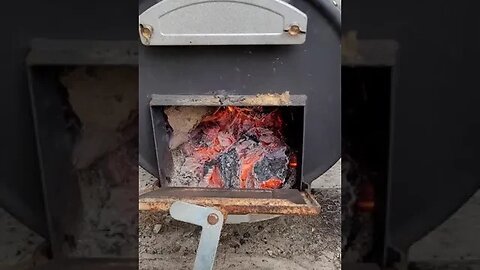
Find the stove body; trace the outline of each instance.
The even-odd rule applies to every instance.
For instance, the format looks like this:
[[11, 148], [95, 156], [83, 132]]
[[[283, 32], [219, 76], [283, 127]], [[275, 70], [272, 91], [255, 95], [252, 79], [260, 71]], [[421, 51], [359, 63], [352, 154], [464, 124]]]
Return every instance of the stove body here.
[[[339, 8], [332, 3], [326, 8], [319, 8], [314, 1], [281, 1], [277, 0], [261, 1], [164, 1], [156, 3], [140, 2], [139, 33], [142, 44], [139, 49], [139, 160], [142, 167], [159, 178], [162, 188], [154, 194], [147, 194], [141, 198], [141, 210], [167, 210], [170, 204], [152, 202], [163, 197], [167, 202], [176, 199], [207, 198], [210, 206], [220, 206], [225, 198], [243, 199], [225, 207], [235, 214], [317, 214], [319, 208], [307, 192], [311, 183], [333, 165], [340, 158], [340, 65]], [[172, 155], [168, 146], [172, 136], [164, 111], [167, 107], [193, 107], [214, 107], [220, 110], [229, 106], [246, 109], [256, 107], [279, 110], [292, 116], [294, 120], [287, 121], [287, 143], [293, 143], [298, 166], [290, 188], [276, 190], [228, 189], [216, 193], [196, 187], [171, 188]], [[253, 201], [252, 205], [260, 205], [271, 198], [271, 208], [259, 207], [242, 208], [242, 201]], [[205, 205], [205, 199], [199, 203]]]
[[274, 94], [288, 92], [292, 95], [307, 95], [306, 113], [304, 178], [309, 184], [337, 161], [340, 156], [340, 111], [341, 107], [340, 94], [340, 37], [331, 21], [326, 17], [309, 1], [289, 1], [308, 16], [308, 24], [313, 26], [311, 32], [307, 31], [305, 43], [294, 45], [240, 45], [236, 44], [211, 46], [204, 45], [196, 46], [181, 45], [175, 46], [139, 46], [139, 66], [140, 150], [140, 165], [153, 174], [158, 176], [157, 166], [149, 105], [153, 95], [214, 95], [220, 93], [240, 95]]

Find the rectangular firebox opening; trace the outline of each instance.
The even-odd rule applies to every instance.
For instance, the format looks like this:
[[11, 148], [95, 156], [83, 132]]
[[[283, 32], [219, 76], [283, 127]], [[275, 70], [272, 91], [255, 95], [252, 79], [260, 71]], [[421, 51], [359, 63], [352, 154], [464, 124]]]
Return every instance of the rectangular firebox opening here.
[[261, 189], [265, 190], [286, 189], [303, 189], [302, 175], [305, 99], [292, 97], [296, 104], [290, 101], [285, 104], [279, 104], [275, 99], [262, 103], [258, 102], [258, 97], [248, 97], [236, 98], [232, 96], [224, 96], [218, 99], [212, 99], [212, 96], [183, 96], [177, 98], [158, 96], [151, 99], [151, 112], [160, 182], [161, 187], [208, 188], [235, 190], [244, 190]]
[[[259, 214], [276, 215], [319, 215], [320, 207], [309, 191], [309, 185], [303, 182], [303, 157], [306, 95], [292, 95], [286, 92], [276, 94], [246, 95], [153, 95], [150, 104], [153, 131], [159, 176], [160, 188], [140, 196], [139, 209], [143, 211], [167, 211], [173, 203], [180, 200], [186, 202], [208, 207], [215, 207], [231, 215]], [[183, 167], [185, 175], [179, 174]]]

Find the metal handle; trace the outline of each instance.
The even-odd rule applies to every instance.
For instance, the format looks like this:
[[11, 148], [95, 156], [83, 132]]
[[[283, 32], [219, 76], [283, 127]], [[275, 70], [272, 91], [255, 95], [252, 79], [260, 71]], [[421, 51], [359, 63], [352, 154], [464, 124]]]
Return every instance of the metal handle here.
[[177, 201], [172, 204], [170, 208], [170, 214], [174, 219], [185, 222], [197, 225], [202, 226], [202, 230], [195, 261], [193, 270], [212, 270], [214, 265], [216, 253], [224, 220], [223, 214], [219, 211], [212, 208], [204, 207], [193, 204]]

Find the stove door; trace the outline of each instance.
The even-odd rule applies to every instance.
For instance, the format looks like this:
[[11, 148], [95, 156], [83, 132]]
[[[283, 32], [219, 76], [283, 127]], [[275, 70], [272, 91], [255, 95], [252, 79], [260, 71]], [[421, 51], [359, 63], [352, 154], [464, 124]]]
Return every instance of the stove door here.
[[212, 45], [283, 44], [301, 44], [305, 42], [307, 26], [307, 15], [298, 9], [284, 1], [278, 0], [216, 0], [212, 1], [196, 0], [166, 0], [156, 3], [139, 15], [139, 34], [143, 45]]

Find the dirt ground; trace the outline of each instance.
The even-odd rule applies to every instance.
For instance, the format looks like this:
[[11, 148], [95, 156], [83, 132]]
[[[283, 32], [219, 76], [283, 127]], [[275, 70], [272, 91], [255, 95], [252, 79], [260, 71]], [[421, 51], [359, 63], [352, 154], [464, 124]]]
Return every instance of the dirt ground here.
[[[315, 196], [323, 208], [321, 214], [316, 217], [279, 217], [274, 219], [252, 223], [224, 225], [217, 254], [215, 268], [219, 270], [224, 269], [283, 269], [340, 269], [341, 235], [340, 189], [322, 189], [315, 192]], [[139, 216], [139, 251], [140, 269], [192, 269], [201, 228], [196, 226], [179, 222], [166, 215], [153, 214], [142, 212]]]

